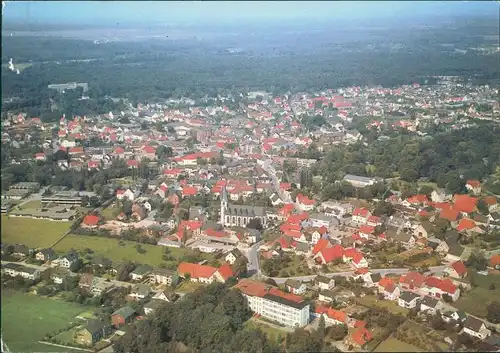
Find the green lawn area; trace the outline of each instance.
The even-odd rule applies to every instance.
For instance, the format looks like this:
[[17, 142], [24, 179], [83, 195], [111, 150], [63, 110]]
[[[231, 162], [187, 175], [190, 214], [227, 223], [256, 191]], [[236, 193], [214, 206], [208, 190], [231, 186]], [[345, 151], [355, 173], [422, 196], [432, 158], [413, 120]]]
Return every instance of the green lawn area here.
[[[135, 247], [138, 243], [131, 241], [123, 241], [124, 246], [118, 245], [119, 240], [113, 238], [109, 238], [97, 236], [88, 236], [70, 234], [55, 246], [54, 250], [62, 253], [66, 252], [72, 248], [78, 251], [82, 252], [87, 248], [94, 250], [95, 254], [99, 254], [117, 263], [123, 262], [129, 260], [137, 263], [148, 264], [152, 266], [158, 266], [165, 261], [161, 258], [164, 252], [164, 247], [160, 246], [145, 244], [141, 244], [142, 248], [147, 251], [142, 254], [138, 252]], [[170, 255], [174, 257], [179, 261], [187, 254], [193, 253], [192, 249], [182, 248], [170, 248]], [[204, 259], [210, 260], [214, 257], [208, 254], [202, 254]]]
[[374, 351], [375, 352], [421, 352], [423, 351], [419, 348], [415, 346], [402, 341], [396, 339], [392, 337], [390, 337], [384, 341], [380, 344], [377, 347]]
[[186, 293], [190, 293], [195, 291], [200, 288], [204, 286], [205, 285], [200, 283], [188, 281], [183, 281], [175, 290], [178, 292]]
[[8, 216], [2, 214], [1, 223], [1, 233], [2, 243], [11, 244], [21, 243], [27, 246], [36, 248], [41, 247], [48, 247], [60, 238], [65, 233], [69, 230], [72, 222], [59, 222], [44, 220], [37, 220], [28, 218], [14, 217], [9, 218]]
[[[452, 305], [459, 309], [479, 317], [486, 317], [487, 313], [487, 307], [492, 301], [496, 300], [498, 301], [500, 297], [500, 275], [488, 275], [486, 276], [477, 274], [473, 274], [474, 281], [477, 287], [473, 287], [471, 291], [465, 293]], [[495, 285], [495, 289], [491, 291], [490, 287], [492, 283]], [[470, 276], [466, 278], [470, 280]], [[481, 306], [477, 304], [481, 302]]]
[[114, 214], [116, 210], [116, 208], [111, 206], [108, 206], [108, 207], [104, 209], [101, 211], [101, 215], [107, 220], [111, 220], [115, 219]]
[[245, 323], [245, 327], [250, 329], [250, 328], [254, 329], [257, 328], [264, 332], [269, 339], [278, 343], [282, 341], [282, 339], [286, 336], [287, 332], [285, 331], [269, 325], [255, 318], [251, 318]]
[[[33, 65], [32, 63], [14, 63], [14, 67], [15, 69], [20, 71], [21, 72], [27, 68]], [[10, 66], [7, 64], [3, 64], [2, 66], [3, 68], [7, 68]]]
[[74, 345], [74, 338], [77, 331], [83, 328], [83, 326], [78, 326], [73, 328], [72, 328], [57, 335], [56, 338], [58, 341], [63, 342], [60, 344], [66, 345], [70, 345], [70, 346]]
[[2, 309], [1, 321], [2, 325], [3, 338], [12, 352], [68, 352], [69, 349], [56, 347], [37, 343], [37, 341], [42, 340], [46, 334], [56, 331], [67, 326], [71, 322], [76, 320], [75, 317], [81, 312], [88, 308], [87, 307], [74, 303], [65, 302], [56, 300], [18, 292], [3, 290], [1, 299]]
[[385, 300], [377, 300], [376, 296], [368, 295], [362, 297], [356, 297], [356, 302], [360, 305], [367, 307], [373, 307], [384, 308], [390, 311], [391, 313], [396, 314], [406, 315], [409, 311], [408, 309], [400, 307], [395, 301]]

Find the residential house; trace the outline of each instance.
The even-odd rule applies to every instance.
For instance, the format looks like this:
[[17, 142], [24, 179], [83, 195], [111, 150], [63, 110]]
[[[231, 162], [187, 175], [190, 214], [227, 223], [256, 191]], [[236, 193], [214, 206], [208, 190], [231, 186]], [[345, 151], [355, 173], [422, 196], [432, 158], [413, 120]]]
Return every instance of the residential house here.
[[135, 281], [141, 281], [151, 273], [152, 269], [149, 265], [141, 265], [134, 269], [130, 274], [131, 279]]
[[27, 256], [31, 255], [32, 251], [32, 249], [31, 249], [26, 246], [22, 244], [16, 244], [13, 246], [12, 255], [21, 256]]
[[373, 334], [367, 328], [363, 326], [364, 327], [357, 327], [355, 331], [351, 334], [346, 337], [345, 342], [348, 345], [352, 345], [352, 346], [361, 348], [365, 347], [367, 343], [373, 340]]
[[58, 284], [62, 284], [70, 274], [70, 273], [67, 269], [60, 267], [59, 267], [52, 270], [50, 278], [54, 283]]
[[391, 300], [396, 300], [400, 297], [401, 292], [399, 288], [390, 278], [386, 277], [383, 277], [379, 282], [377, 288], [378, 286], [378, 292], [383, 295], [384, 299]]
[[244, 259], [245, 257], [239, 249], [234, 249], [228, 253], [227, 254], [225, 257], [225, 261], [232, 265], [234, 265], [238, 259]]
[[323, 289], [325, 290], [320, 290], [318, 298], [320, 301], [325, 302], [331, 303], [332, 302], [335, 300], [335, 294], [333, 291]]
[[177, 271], [178, 275], [182, 278], [189, 277], [189, 281], [205, 283], [220, 282], [224, 283], [228, 278], [233, 276], [234, 274], [229, 264], [224, 264], [218, 269], [211, 266], [189, 263], [184, 262], [179, 264]]
[[135, 312], [136, 313], [134, 309], [128, 306], [125, 306], [121, 308], [112, 313], [111, 317], [111, 321], [113, 325], [117, 328], [126, 324], [132, 321], [135, 316]]
[[474, 337], [476, 337], [480, 339], [484, 339], [491, 335], [491, 330], [487, 329], [487, 328], [483, 321], [480, 320], [472, 316], [468, 315], [463, 325], [463, 332]]
[[309, 216], [309, 220], [310, 220], [313, 227], [325, 227], [328, 229], [332, 226], [339, 226], [340, 222], [337, 218], [318, 213], [313, 213]]
[[162, 269], [158, 268], [160, 269], [153, 269], [149, 275], [149, 283], [154, 284], [160, 284], [167, 285], [167, 286], [171, 285], [173, 276], [175, 275], [175, 271], [173, 271], [166, 269]]
[[131, 201], [134, 201], [135, 199], [135, 195], [133, 191], [129, 189], [124, 189], [126, 190], [120, 189], [116, 191], [116, 198], [119, 200], [127, 199]]
[[440, 311], [442, 306], [440, 301], [432, 297], [428, 296], [424, 296], [420, 303], [420, 311], [422, 312], [426, 312], [433, 315], [434, 315], [439, 309]]
[[369, 210], [365, 208], [355, 208], [352, 215], [352, 222], [356, 223], [357, 224], [366, 224], [368, 220], [368, 217], [372, 215], [371, 214]]
[[77, 331], [76, 335], [75, 340], [78, 344], [89, 346], [93, 345], [110, 334], [112, 330], [112, 326], [109, 320], [101, 319], [91, 319], [86, 324], [83, 329]]
[[161, 300], [167, 302], [173, 302], [177, 299], [177, 295], [175, 292], [168, 290], [164, 290], [156, 293], [153, 297], [153, 299]]
[[292, 279], [288, 279], [285, 283], [285, 287], [288, 292], [298, 295], [301, 295], [305, 293], [307, 288], [305, 284], [297, 280]]
[[489, 261], [489, 268], [495, 270], [500, 270], [500, 254], [498, 254], [493, 256], [492, 256]]
[[301, 194], [298, 194], [296, 198], [297, 203], [299, 207], [302, 211], [309, 211], [313, 210], [315, 205], [315, 201], [311, 199], [305, 195]]
[[467, 190], [475, 194], [480, 194], [482, 189], [481, 186], [481, 182], [478, 180], [467, 180], [467, 182], [465, 186]]
[[100, 217], [96, 215], [86, 215], [83, 220], [82, 222], [82, 226], [86, 228], [97, 228], [100, 220]]
[[461, 279], [467, 276], [468, 272], [468, 270], [463, 261], [457, 261], [453, 263], [452, 263], [450, 267], [449, 267], [445, 270], [451, 277]]
[[37, 252], [35, 256], [36, 260], [47, 262], [47, 261], [51, 261], [57, 258], [57, 256], [55, 252], [52, 248], [47, 248], [49, 249], [43, 249], [38, 252]]
[[138, 284], [133, 287], [129, 296], [134, 299], [137, 300], [141, 300], [147, 298], [151, 293], [151, 289], [148, 285], [140, 283], [141, 284]]
[[335, 286], [335, 280], [331, 278], [326, 277], [321, 275], [319, 275], [315, 277], [315, 281], [317, 284], [319, 289], [322, 290], [330, 290], [334, 288]]
[[79, 286], [80, 289], [87, 292], [91, 292], [94, 281], [94, 277], [92, 274], [88, 273], [85, 273], [81, 275], [78, 286]]
[[79, 260], [79, 255], [75, 252], [69, 252], [69, 253], [60, 258], [59, 263], [60, 266], [64, 268], [70, 268], [72, 264]]
[[144, 312], [145, 315], [149, 315], [153, 313], [160, 307], [166, 303], [165, 301], [157, 299], [153, 299], [146, 304], [145, 304], [143, 308]]
[[399, 297], [398, 300], [398, 305], [404, 308], [406, 308], [411, 309], [416, 307], [420, 298], [421, 297], [417, 294], [413, 292], [403, 291]]
[[441, 313], [441, 315], [442, 319], [446, 322], [452, 322], [452, 321], [461, 323], [465, 321], [467, 318], [467, 314], [461, 311], [445, 311]]

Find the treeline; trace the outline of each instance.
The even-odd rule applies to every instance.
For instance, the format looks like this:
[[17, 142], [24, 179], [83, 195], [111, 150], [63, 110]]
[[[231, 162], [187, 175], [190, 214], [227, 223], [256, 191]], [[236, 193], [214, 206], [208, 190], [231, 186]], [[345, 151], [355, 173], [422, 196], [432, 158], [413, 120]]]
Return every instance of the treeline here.
[[500, 164], [500, 127], [490, 124], [485, 124], [477, 127], [464, 129], [438, 134], [432, 138], [424, 139], [407, 134], [403, 134], [386, 141], [376, 141], [368, 146], [360, 144], [339, 147], [334, 149], [312, 168], [313, 174], [322, 176], [328, 190], [330, 185], [341, 179], [347, 174], [388, 178], [400, 177], [403, 181], [414, 182], [422, 178], [436, 182], [439, 187], [447, 188], [449, 192], [460, 192], [464, 190], [466, 179], [476, 179], [481, 180], [493, 173], [496, 166]]
[[207, 353], [213, 352], [268, 353], [280, 351], [297, 352], [335, 352], [334, 347], [326, 347], [323, 338], [325, 332], [310, 332], [300, 329], [288, 334], [285, 341], [275, 341], [266, 336], [263, 331], [247, 324], [252, 315], [242, 294], [222, 284], [215, 283], [187, 295], [175, 303], [166, 303], [155, 312], [155, 314], [135, 323], [120, 340], [115, 343], [113, 348], [116, 353], [130, 353], [149, 352], [168, 353], [172, 352]]

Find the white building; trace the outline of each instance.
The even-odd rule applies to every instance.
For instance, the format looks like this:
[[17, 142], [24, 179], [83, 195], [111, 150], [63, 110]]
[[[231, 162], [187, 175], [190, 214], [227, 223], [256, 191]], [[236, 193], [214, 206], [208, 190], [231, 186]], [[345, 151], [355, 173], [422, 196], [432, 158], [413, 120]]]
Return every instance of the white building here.
[[242, 279], [236, 287], [240, 290], [246, 299], [251, 310], [260, 315], [268, 319], [288, 327], [302, 327], [308, 325], [310, 318], [310, 305], [301, 297], [290, 293], [285, 293], [274, 287], [268, 286], [262, 283], [253, 281], [248, 279]]
[[463, 332], [474, 337], [476, 337], [480, 339], [484, 339], [491, 335], [491, 330], [487, 329], [483, 321], [482, 321], [471, 316], [468, 316], [464, 323]]

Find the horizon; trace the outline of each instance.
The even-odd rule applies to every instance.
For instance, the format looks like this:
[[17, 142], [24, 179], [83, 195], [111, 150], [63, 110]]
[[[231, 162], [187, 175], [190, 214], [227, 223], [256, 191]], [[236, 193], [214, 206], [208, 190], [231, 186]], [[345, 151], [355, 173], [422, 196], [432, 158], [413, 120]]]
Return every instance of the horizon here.
[[413, 2], [399, 1], [394, 2], [386, 1], [367, 2], [359, 1], [348, 2], [292, 1], [274, 2], [270, 1], [222, 2], [203, 1], [187, 2], [159, 2], [151, 1], [137, 2], [115, 1], [84, 1], [80, 2], [56, 1], [21, 1], [17, 2], [7, 2], [3, 11], [3, 24], [84, 25], [108, 25], [112, 23], [132, 25], [162, 25], [223, 24], [237, 23], [248, 21], [258, 22], [263, 21], [334, 20], [353, 19], [363, 19], [367, 20], [388, 19], [396, 20], [435, 17], [460, 17], [464, 15], [498, 17], [498, 3], [491, 1], [484, 2], [474, 1], [417, 1]]

